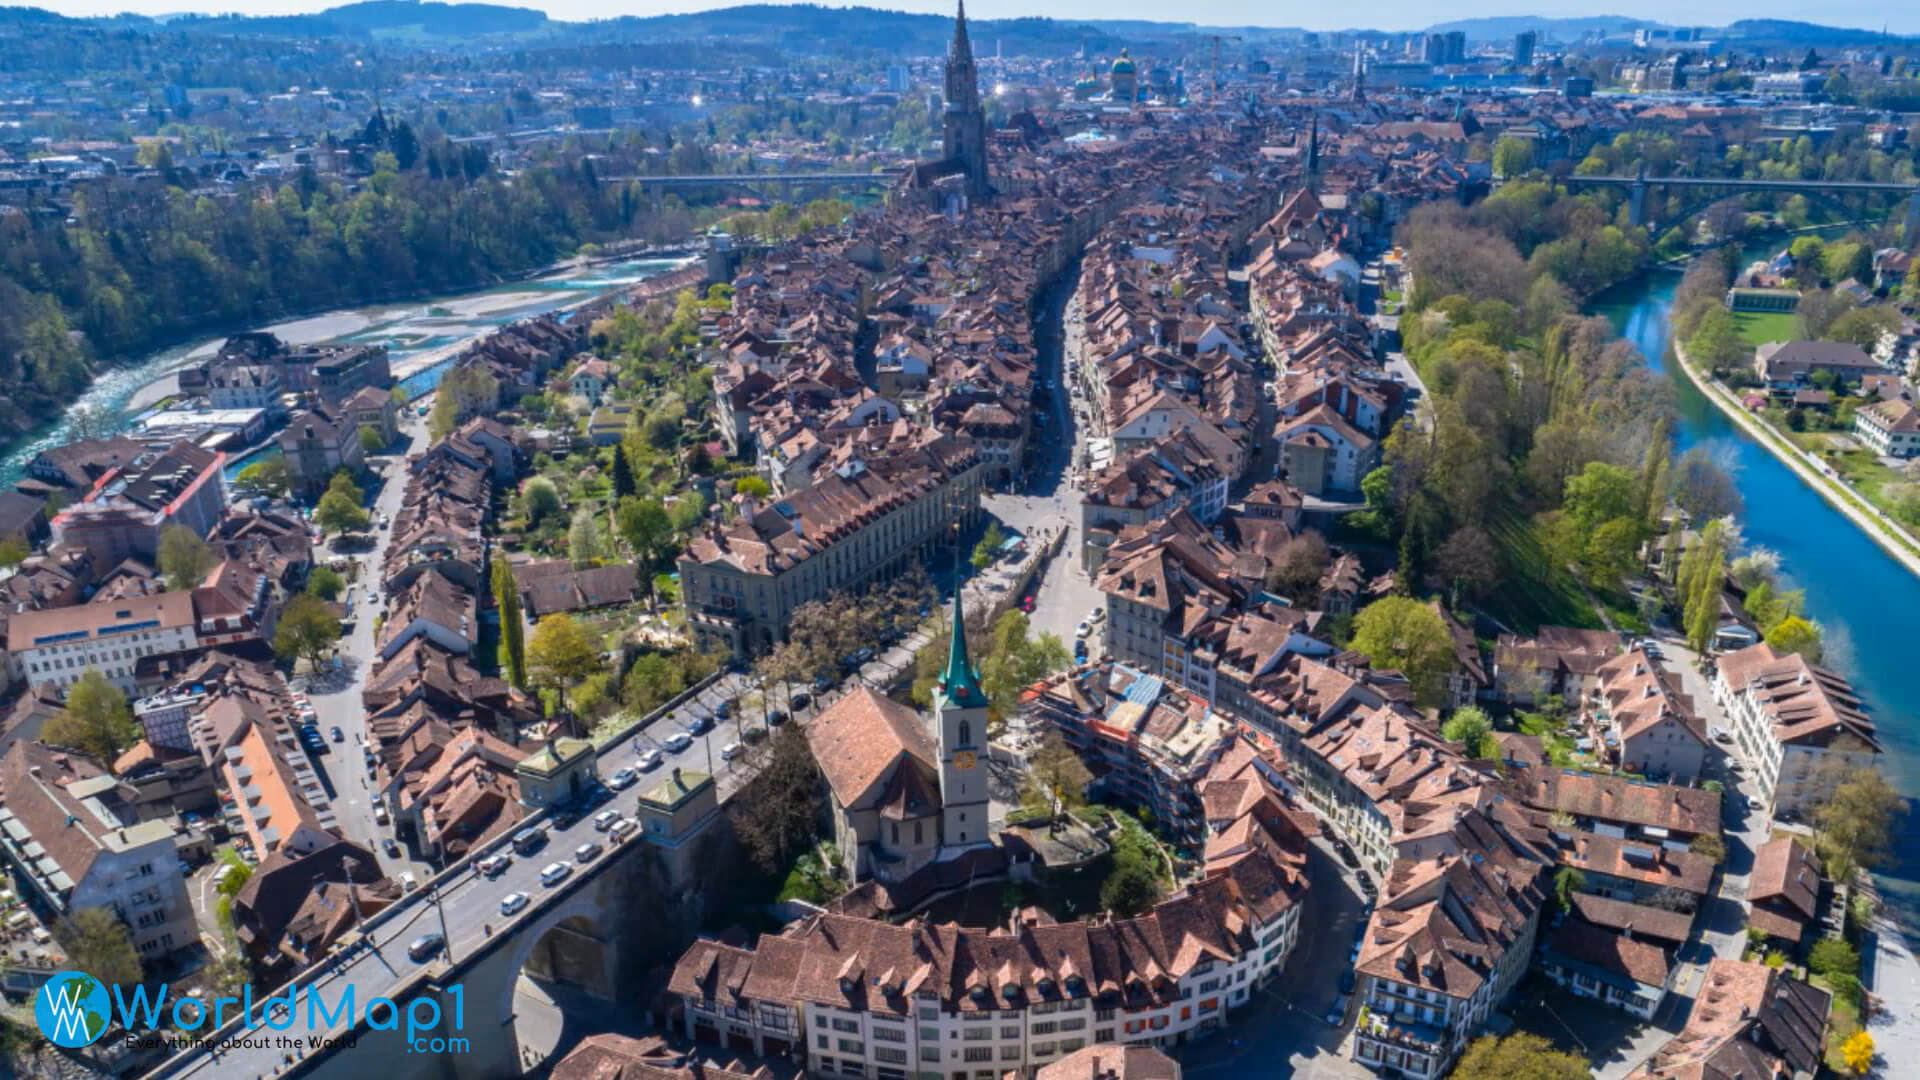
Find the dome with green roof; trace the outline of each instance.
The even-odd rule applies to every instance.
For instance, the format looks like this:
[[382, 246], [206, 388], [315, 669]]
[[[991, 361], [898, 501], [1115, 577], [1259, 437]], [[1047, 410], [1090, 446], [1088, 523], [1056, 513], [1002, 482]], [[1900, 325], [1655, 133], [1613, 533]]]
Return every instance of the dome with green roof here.
[[1112, 74], [1133, 74], [1136, 69], [1128, 54], [1128, 50], [1123, 48], [1121, 54], [1114, 62], [1111, 69]]

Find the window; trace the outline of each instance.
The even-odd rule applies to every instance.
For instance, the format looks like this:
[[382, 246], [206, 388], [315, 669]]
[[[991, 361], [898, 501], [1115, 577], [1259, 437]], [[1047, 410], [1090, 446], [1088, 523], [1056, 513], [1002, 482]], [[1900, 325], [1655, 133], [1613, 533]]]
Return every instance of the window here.
[[999, 1055], [1002, 1061], [1010, 1061], [1019, 1060], [1022, 1055], [1022, 1051], [1020, 1047], [1016, 1045], [1001, 1046]]
[[906, 1036], [905, 1029], [896, 1029], [876, 1025], [870, 1030], [871, 1037], [877, 1041], [890, 1042], [906, 1042]]
[[1058, 1026], [1056, 1022], [1048, 1021], [1034, 1023], [1031, 1027], [1031, 1034], [1035, 1036], [1048, 1035], [1052, 1034], [1057, 1030]]
[[855, 1055], [861, 1055], [864, 1051], [863, 1043], [859, 1040], [845, 1039], [838, 1039], [838, 1048], [840, 1052]]
[[1097, 1042], [1110, 1042], [1114, 1040], [1115, 1034], [1115, 1028], [1103, 1028], [1095, 1029], [1094, 1037]]
[[817, 1035], [816, 1046], [820, 1049], [825, 1050], [831, 1047], [830, 1037], [824, 1034]]
[[1000, 1038], [1004, 1040], [1016, 1040], [1020, 1038], [1021, 1031], [1018, 1025], [1003, 1025], [1000, 1029]]
[[992, 1060], [992, 1047], [988, 1046], [980, 1047], [966, 1047], [963, 1051], [963, 1060], [969, 1062], [988, 1062]]
[[918, 1029], [919, 1038], [923, 1041], [937, 1041], [940, 1037], [940, 1032], [938, 1028], [928, 1027], [923, 1026]]
[[936, 1063], [940, 1061], [940, 1050], [936, 1047], [923, 1047], [920, 1050], [919, 1054], [921, 1062], [934, 1062]]
[[899, 1064], [905, 1064], [907, 1060], [907, 1053], [901, 1049], [886, 1047], [875, 1047], [873, 1055], [877, 1061]]
[[846, 1033], [857, 1033], [859, 1030], [859, 1025], [857, 1021], [840, 1018], [835, 1018], [832, 1022], [832, 1026], [835, 1031]]
[[1031, 1049], [1033, 1056], [1046, 1056], [1055, 1053], [1056, 1046], [1054, 1042], [1034, 1043]]

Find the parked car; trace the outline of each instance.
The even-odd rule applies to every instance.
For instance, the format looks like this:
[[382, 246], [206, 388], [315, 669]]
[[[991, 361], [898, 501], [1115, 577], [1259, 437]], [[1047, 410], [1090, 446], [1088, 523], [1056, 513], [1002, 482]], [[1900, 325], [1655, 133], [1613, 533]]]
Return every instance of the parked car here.
[[1346, 1012], [1347, 998], [1343, 995], [1331, 1006], [1324, 1018], [1328, 1025], [1338, 1027], [1344, 1022]]
[[542, 828], [532, 827], [518, 831], [512, 838], [512, 845], [515, 851], [523, 854], [527, 854], [543, 846], [547, 838], [547, 834]]
[[422, 935], [411, 942], [408, 948], [408, 957], [416, 962], [422, 962], [438, 954], [445, 949], [446, 942], [445, 937], [437, 932]]
[[565, 880], [572, 872], [572, 866], [563, 862], [556, 862], [548, 865], [541, 871], [540, 878], [543, 885], [551, 887]]
[[730, 742], [724, 746], [721, 753], [722, 759], [730, 761], [740, 756], [744, 751], [744, 745], [736, 740], [735, 742]]
[[387, 837], [382, 840], [382, 850], [388, 857], [396, 859], [401, 857], [401, 850], [395, 839], [391, 837]]
[[403, 893], [409, 893], [418, 888], [418, 882], [414, 875], [410, 872], [403, 871], [397, 878]]
[[629, 818], [622, 818], [613, 825], [608, 834], [613, 840], [623, 840], [638, 829], [638, 822]]
[[1075, 634], [1076, 639], [1085, 639], [1090, 633], [1091, 629], [1091, 625], [1087, 620], [1083, 620], [1076, 625]]
[[384, 826], [388, 824], [390, 819], [389, 815], [384, 803], [376, 803], [374, 807], [374, 817], [376, 824]]
[[668, 751], [677, 753], [686, 749], [692, 745], [693, 739], [686, 731], [675, 732], [663, 739], [662, 743]]
[[595, 816], [593, 824], [596, 831], [604, 832], [611, 828], [620, 818], [619, 812], [615, 810], [606, 810]]
[[1356, 977], [1354, 970], [1350, 968], [1341, 973], [1339, 984], [1339, 991], [1342, 996], [1349, 994], [1355, 989]]
[[776, 727], [785, 724], [789, 718], [786, 713], [778, 710], [773, 710], [768, 713], [767, 720], [768, 725]]
[[687, 731], [694, 735], [704, 734], [714, 727], [713, 717], [696, 715], [687, 723]]
[[648, 748], [640, 753], [636, 767], [642, 771], [647, 771], [657, 767], [663, 762], [663, 756], [659, 750], [654, 748]]
[[804, 709], [810, 704], [812, 699], [810, 694], [806, 692], [801, 692], [790, 695], [789, 702], [792, 709], [796, 711]]
[[609, 787], [615, 790], [621, 790], [633, 784], [638, 779], [638, 773], [634, 768], [626, 767], [618, 770], [611, 775], [607, 782]]
[[336, 725], [331, 727], [329, 733], [332, 740], [337, 743], [344, 742], [344, 731]]
[[602, 853], [603, 849], [599, 842], [589, 841], [579, 845], [575, 852], [576, 861], [583, 864], [591, 861]]
[[814, 693], [821, 693], [831, 688], [833, 682], [826, 676], [822, 675], [816, 677], [811, 685]]

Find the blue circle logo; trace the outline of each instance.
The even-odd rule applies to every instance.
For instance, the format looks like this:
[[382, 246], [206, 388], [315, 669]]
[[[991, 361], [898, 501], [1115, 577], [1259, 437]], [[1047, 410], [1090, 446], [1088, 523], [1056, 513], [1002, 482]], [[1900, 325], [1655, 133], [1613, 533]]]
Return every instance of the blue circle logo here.
[[40, 1032], [57, 1046], [64, 1048], [77, 1048], [92, 1044], [107, 1030], [111, 1014], [110, 995], [105, 986], [91, 975], [76, 971], [63, 971], [54, 975], [35, 996], [35, 1018]]

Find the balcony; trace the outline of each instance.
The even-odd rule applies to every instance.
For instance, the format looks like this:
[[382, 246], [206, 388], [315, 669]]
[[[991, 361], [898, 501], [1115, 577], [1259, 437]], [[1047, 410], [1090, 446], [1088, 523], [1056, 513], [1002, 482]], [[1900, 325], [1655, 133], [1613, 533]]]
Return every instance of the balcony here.
[[1448, 1036], [1447, 1030], [1431, 1024], [1392, 1017], [1371, 1007], [1362, 1011], [1355, 1029], [1357, 1034], [1385, 1043], [1429, 1054], [1444, 1055]]

